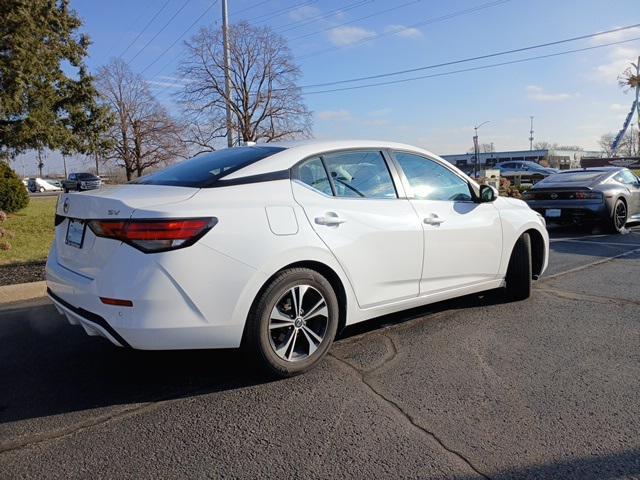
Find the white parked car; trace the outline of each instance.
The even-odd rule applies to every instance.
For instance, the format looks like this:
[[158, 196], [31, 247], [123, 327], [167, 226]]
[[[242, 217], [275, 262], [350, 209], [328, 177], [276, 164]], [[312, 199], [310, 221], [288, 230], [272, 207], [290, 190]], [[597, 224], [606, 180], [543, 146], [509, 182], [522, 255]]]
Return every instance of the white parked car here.
[[55, 179], [41, 178], [32, 178], [27, 180], [27, 188], [32, 192], [37, 192], [62, 191], [62, 186], [60, 181]]
[[307, 370], [324, 356], [342, 327], [378, 316], [450, 298], [501, 287], [515, 300], [528, 298], [532, 279], [537, 279], [547, 267], [549, 241], [543, 218], [521, 201], [498, 196], [493, 187], [479, 186], [446, 161], [427, 151], [407, 145], [374, 141], [339, 141], [241, 147], [204, 154], [128, 184], [91, 191], [61, 195], [57, 209], [56, 234], [46, 267], [49, 296], [71, 323], [82, 325], [88, 334], [104, 336], [116, 345], [141, 349], [243, 348], [272, 374], [287, 376]]

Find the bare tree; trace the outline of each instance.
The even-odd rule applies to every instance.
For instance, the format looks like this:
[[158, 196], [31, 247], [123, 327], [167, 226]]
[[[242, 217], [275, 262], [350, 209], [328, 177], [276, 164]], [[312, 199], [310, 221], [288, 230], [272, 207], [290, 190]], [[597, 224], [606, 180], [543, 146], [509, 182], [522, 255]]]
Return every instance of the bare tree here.
[[133, 175], [141, 176], [145, 169], [171, 162], [181, 155], [185, 149], [181, 139], [181, 128], [153, 96], [145, 80], [139, 75], [135, 74], [125, 62], [116, 58], [100, 69], [97, 76], [97, 87], [103, 99], [113, 112], [116, 119], [115, 123], [108, 133], [113, 146], [108, 157], [125, 169], [127, 180], [131, 180]]
[[[629, 157], [640, 156], [640, 136], [638, 130], [632, 126], [625, 132], [616, 152], [617, 155]], [[598, 143], [602, 150], [607, 156], [613, 156], [612, 145], [613, 141], [616, 135], [612, 133], [608, 133], [603, 135], [602, 135]]]
[[[300, 90], [296, 83], [301, 74], [299, 68], [294, 62], [286, 40], [267, 27], [252, 26], [245, 22], [229, 27], [231, 92], [228, 99], [232, 112], [232, 128], [238, 132], [242, 141], [270, 141], [310, 135], [311, 115], [302, 100]], [[192, 143], [204, 143], [206, 148], [213, 149], [213, 139], [225, 136], [227, 131], [224, 115], [226, 102], [222, 32], [210, 27], [203, 28], [185, 44], [187, 53], [178, 70], [181, 77], [185, 79], [185, 86], [179, 98], [187, 116], [200, 122], [199, 130], [190, 130], [199, 136]]]

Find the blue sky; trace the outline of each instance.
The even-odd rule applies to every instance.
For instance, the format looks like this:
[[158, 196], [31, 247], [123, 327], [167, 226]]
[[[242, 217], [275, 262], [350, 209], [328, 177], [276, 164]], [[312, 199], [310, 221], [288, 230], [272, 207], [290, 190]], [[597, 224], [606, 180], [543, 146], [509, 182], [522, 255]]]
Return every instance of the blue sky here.
[[[529, 115], [535, 116], [535, 139], [583, 146], [594, 150], [601, 134], [618, 131], [633, 99], [618, 88], [616, 76], [640, 54], [640, 40], [621, 45], [541, 60], [380, 87], [305, 96], [306, 103], [314, 113], [314, 135], [318, 138], [379, 138], [420, 145], [440, 154], [459, 153], [471, 147], [474, 124], [491, 121], [480, 129], [480, 142], [493, 142], [497, 149], [528, 149]], [[320, 0], [314, 1], [292, 0], [228, 0], [231, 21], [248, 20], [271, 26], [288, 40], [302, 71], [301, 84], [314, 84], [399, 70], [563, 39], [640, 22], [638, 0], [509, 0], [471, 13], [425, 22], [485, 4], [491, 0]], [[89, 64], [92, 71], [123, 52], [167, 0], [109, 0], [72, 0], [72, 6], [86, 22], [83, 29], [92, 39]], [[179, 0], [171, 0], [123, 56], [137, 72], [143, 70], [186, 30], [213, 2], [205, 0]], [[181, 40], [144, 73], [160, 99], [174, 110], [171, 95], [180, 86], [174, 72], [183, 48]], [[640, 36], [640, 29], [489, 60], [422, 72], [428, 74], [588, 46]], [[220, 5], [218, 1], [184, 38], [196, 33], [198, 26], [220, 21]], [[159, 31], [177, 11], [181, 10], [165, 30]], [[55, 170], [58, 160], [53, 155], [51, 166]]]

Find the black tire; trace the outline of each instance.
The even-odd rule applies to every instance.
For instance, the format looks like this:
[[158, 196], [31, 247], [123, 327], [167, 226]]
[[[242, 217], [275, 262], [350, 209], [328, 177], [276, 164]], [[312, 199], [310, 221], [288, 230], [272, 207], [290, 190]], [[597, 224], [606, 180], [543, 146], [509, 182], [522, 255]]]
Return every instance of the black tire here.
[[628, 219], [628, 212], [626, 202], [622, 199], [618, 199], [614, 205], [611, 215], [608, 221], [607, 229], [610, 233], [617, 234], [622, 233], [625, 227], [626, 223]]
[[507, 295], [514, 301], [524, 300], [530, 297], [532, 281], [532, 270], [531, 243], [529, 234], [525, 232], [517, 241], [513, 249], [509, 263], [506, 276], [506, 287]]
[[[339, 307], [335, 292], [327, 279], [314, 270], [303, 268], [291, 268], [276, 275], [254, 302], [246, 324], [242, 348], [249, 361], [269, 376], [282, 378], [296, 375], [304, 372], [315, 366], [327, 353], [335, 338], [339, 317]], [[300, 292], [297, 286], [307, 286], [302, 295], [302, 307], [311, 309], [319, 304], [319, 298], [323, 297], [327, 308], [326, 322], [323, 315], [313, 315], [306, 320], [318, 323], [314, 325], [303, 322], [301, 327], [296, 322], [305, 314], [295, 315], [293, 304], [293, 292]], [[275, 309], [296, 323], [287, 326], [279, 327], [280, 323], [272, 318]], [[311, 336], [305, 332], [315, 328], [314, 333], [323, 332], [321, 341], [315, 345], [315, 350], [311, 353]], [[289, 332], [293, 339], [291, 347], [282, 349], [283, 344], [287, 344]], [[290, 313], [280, 307], [284, 305], [291, 309]], [[280, 344], [280, 354], [275, 352]], [[283, 353], [291, 359], [281, 357]], [[307, 356], [303, 356], [306, 348]]]

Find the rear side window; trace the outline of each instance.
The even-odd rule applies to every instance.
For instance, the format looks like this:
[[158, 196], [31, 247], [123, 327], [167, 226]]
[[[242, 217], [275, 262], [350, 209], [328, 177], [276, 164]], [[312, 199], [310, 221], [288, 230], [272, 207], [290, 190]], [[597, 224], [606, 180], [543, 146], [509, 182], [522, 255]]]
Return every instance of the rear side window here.
[[381, 152], [377, 151], [353, 151], [328, 154], [323, 156], [324, 163], [333, 183], [336, 196], [342, 197], [371, 198], [384, 199], [397, 197], [394, 185], [391, 176]]
[[200, 155], [171, 166], [159, 172], [148, 175], [135, 180], [131, 183], [154, 185], [180, 186], [202, 188], [213, 186], [221, 178], [258, 161], [284, 150], [282, 147], [258, 146], [244, 147], [231, 148]]
[[637, 182], [637, 178], [628, 170], [623, 170], [614, 177], [617, 181], [627, 185], [634, 184]]
[[315, 157], [304, 162], [297, 167], [296, 176], [301, 182], [327, 195], [332, 196], [332, 189], [325, 169], [320, 158]]

